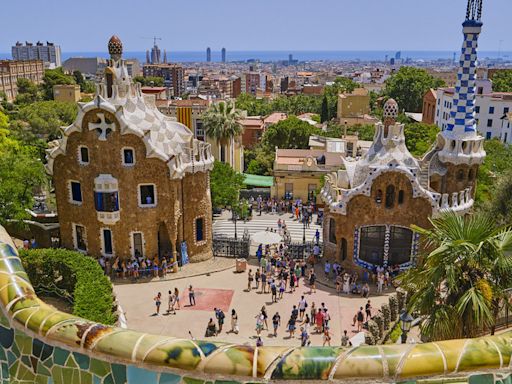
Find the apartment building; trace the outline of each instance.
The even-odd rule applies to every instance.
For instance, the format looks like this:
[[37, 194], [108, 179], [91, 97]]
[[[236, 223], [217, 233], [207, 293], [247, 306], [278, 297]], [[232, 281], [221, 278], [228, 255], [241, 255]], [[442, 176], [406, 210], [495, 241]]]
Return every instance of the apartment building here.
[[44, 65], [42, 60], [28, 60], [24, 61], [10, 60], [0, 60], [0, 92], [5, 93], [8, 101], [11, 101], [15, 99], [18, 93], [17, 86], [17, 80], [21, 78], [25, 78], [30, 80], [37, 84], [41, 83], [44, 75]]

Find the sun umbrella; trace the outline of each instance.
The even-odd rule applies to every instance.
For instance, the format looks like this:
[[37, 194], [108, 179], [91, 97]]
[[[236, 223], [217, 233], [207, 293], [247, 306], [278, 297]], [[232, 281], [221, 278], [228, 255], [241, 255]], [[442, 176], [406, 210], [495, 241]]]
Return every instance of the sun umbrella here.
[[251, 240], [255, 243], [259, 244], [268, 245], [276, 244], [282, 241], [282, 237], [277, 233], [268, 231], [260, 231], [251, 236]]

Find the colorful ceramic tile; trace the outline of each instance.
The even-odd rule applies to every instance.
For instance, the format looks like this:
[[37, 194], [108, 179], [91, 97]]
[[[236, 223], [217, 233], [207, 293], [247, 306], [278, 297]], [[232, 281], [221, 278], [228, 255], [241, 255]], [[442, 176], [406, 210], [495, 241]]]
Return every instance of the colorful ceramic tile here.
[[217, 373], [230, 375], [251, 376], [252, 374], [254, 354], [254, 348], [249, 346], [238, 346], [234, 347], [225, 348], [221, 353], [217, 353], [208, 358], [204, 367], [204, 372], [209, 373]]
[[338, 355], [342, 349], [327, 347], [308, 347], [306, 348], [296, 348], [281, 359], [274, 370], [271, 377], [272, 379], [283, 380], [281, 379], [294, 380], [327, 379]]

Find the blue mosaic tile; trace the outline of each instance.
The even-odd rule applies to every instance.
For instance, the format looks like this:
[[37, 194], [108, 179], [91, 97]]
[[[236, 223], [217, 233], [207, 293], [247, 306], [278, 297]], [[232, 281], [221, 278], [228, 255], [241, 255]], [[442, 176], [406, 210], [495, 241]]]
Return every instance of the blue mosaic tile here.
[[159, 380], [159, 384], [176, 384], [180, 383], [181, 378], [179, 375], [175, 375], [167, 373], [162, 373]]
[[0, 327], [0, 343], [2, 347], [6, 349], [10, 348], [13, 344], [14, 338], [14, 331], [13, 329], [9, 329], [2, 327]]
[[133, 366], [127, 366], [127, 377], [128, 383], [157, 383], [157, 373]]

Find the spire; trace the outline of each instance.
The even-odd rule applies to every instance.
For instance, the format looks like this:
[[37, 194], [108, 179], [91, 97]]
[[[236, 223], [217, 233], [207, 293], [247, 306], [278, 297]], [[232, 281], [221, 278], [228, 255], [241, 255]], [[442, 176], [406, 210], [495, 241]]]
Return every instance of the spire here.
[[121, 58], [123, 50], [123, 46], [121, 41], [119, 37], [115, 35], [113, 35], [110, 39], [108, 43], [108, 50], [112, 60], [117, 61]]
[[150, 64], [150, 59], [149, 50], [146, 50], [146, 63], [149, 64]]
[[480, 22], [481, 20], [482, 10], [482, 6], [483, 0], [468, 0], [466, 15], [466, 21], [473, 21]]
[[167, 53], [165, 49], [164, 48], [163, 63], [165, 63], [166, 65], [167, 61]]

